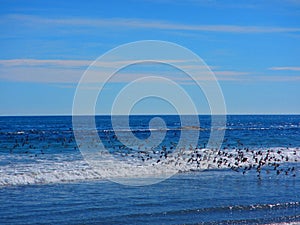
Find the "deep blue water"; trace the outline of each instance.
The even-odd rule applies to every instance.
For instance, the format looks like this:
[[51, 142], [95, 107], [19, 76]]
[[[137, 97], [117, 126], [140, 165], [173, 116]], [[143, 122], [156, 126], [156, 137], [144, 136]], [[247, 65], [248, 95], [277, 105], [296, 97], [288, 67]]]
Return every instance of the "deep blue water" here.
[[[225, 166], [209, 168], [204, 170], [199, 170], [185, 158], [181, 163], [186, 162], [188, 166], [182, 164], [181, 172], [157, 184], [138, 187], [122, 185], [106, 179], [104, 175], [105, 171], [94, 171], [83, 158], [74, 137], [72, 127], [72, 116], [0, 117], [0, 224], [151, 224], [193, 224], [197, 223], [218, 224], [263, 224], [300, 221], [300, 157], [300, 115], [267, 116], [257, 115], [255, 116], [227, 116], [225, 135], [221, 151], [242, 154], [256, 154], [259, 150], [264, 154], [269, 151], [277, 155], [280, 166], [274, 170], [273, 166], [264, 166], [259, 177], [256, 168], [243, 173], [243, 168], [239, 168], [237, 172]], [[131, 116], [130, 121], [130, 131], [124, 127], [112, 127], [111, 118], [107, 116], [96, 117], [97, 132], [107, 150], [116, 157], [128, 158], [134, 162], [144, 165], [142, 160], [157, 162], [162, 153], [154, 153], [151, 159], [146, 158], [144, 152], [151, 151], [144, 146], [126, 147], [115, 136], [116, 129], [125, 135], [131, 131], [138, 138], [144, 140], [150, 136], [149, 123], [151, 116]], [[190, 132], [191, 138], [195, 131], [193, 127], [183, 128], [178, 116], [161, 116], [168, 128], [163, 131], [159, 128], [154, 132], [167, 132], [161, 144], [150, 150], [155, 152], [165, 148], [172, 154], [172, 147], [175, 148], [182, 132]], [[200, 116], [200, 134], [197, 146], [192, 146], [193, 150], [205, 148], [211, 131], [210, 116]], [[126, 177], [130, 171], [123, 171], [122, 176]], [[91, 149], [98, 143], [89, 143]], [[215, 151], [216, 155], [222, 153]]]

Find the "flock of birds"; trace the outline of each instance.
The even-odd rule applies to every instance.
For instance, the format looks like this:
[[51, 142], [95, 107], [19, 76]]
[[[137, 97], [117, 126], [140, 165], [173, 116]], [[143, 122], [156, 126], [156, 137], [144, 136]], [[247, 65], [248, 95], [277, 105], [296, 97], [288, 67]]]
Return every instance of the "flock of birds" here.
[[[300, 161], [300, 149], [287, 147], [279, 149], [254, 150], [244, 147], [242, 149], [243, 144], [239, 141], [237, 141], [238, 148], [229, 146], [225, 146], [222, 150], [218, 149], [211, 149], [190, 146], [178, 148], [177, 144], [172, 142], [168, 144], [153, 148], [147, 148], [147, 143], [143, 146], [137, 146], [136, 149], [131, 149], [120, 143], [117, 136], [107, 133], [105, 142], [107, 147], [113, 150], [113, 154], [129, 162], [133, 162], [142, 165], [171, 165], [176, 168], [181, 172], [212, 169], [228, 169], [245, 174], [249, 171], [255, 170], [260, 180], [264, 172], [268, 174], [272, 172], [278, 175], [282, 174], [296, 177], [297, 168], [294, 163]], [[36, 157], [40, 154], [45, 154], [45, 149], [51, 149], [51, 145], [55, 144], [61, 148], [78, 149], [71, 130], [68, 136], [56, 136], [56, 139], [48, 140], [45, 135], [32, 134], [33, 138], [29, 134], [20, 133], [16, 135], [9, 135], [4, 139], [0, 140], [0, 145], [2, 149], [9, 149], [10, 153], [18, 152], [23, 149], [23, 153], [32, 155]], [[96, 140], [95, 143], [88, 143], [92, 149], [93, 145], [97, 145]], [[282, 167], [281, 164], [289, 162], [288, 166]]]
[[75, 150], [77, 149], [76, 143], [74, 138], [72, 134], [72, 129], [69, 129], [68, 134], [63, 136], [57, 132], [53, 135], [47, 136], [45, 132], [43, 132], [36, 130], [30, 130], [26, 132], [22, 131], [18, 132], [0, 133], [0, 149], [7, 149], [11, 153], [20, 153], [29, 154], [34, 153], [35, 158], [40, 154], [44, 155], [47, 149], [51, 149], [51, 147], [59, 147], [62, 149], [71, 148]]
[[[245, 174], [249, 171], [255, 170], [259, 179], [261, 179], [264, 171], [267, 175], [274, 171], [276, 175], [285, 174], [283, 175], [290, 175], [296, 177], [297, 168], [294, 163], [300, 161], [300, 149], [287, 147], [285, 148], [262, 149], [252, 150], [243, 146], [245, 145], [238, 140], [235, 148], [228, 143], [222, 150], [218, 149], [210, 149], [198, 146], [194, 148], [192, 145], [179, 147], [173, 142], [154, 148], [148, 148], [146, 142], [144, 145], [136, 146], [135, 150], [127, 147], [123, 144], [114, 144], [119, 143], [116, 135], [107, 134], [106, 138], [107, 138], [108, 147], [113, 149], [115, 154], [126, 160], [133, 161], [142, 165], [152, 165], [154, 166], [158, 164], [165, 165], [171, 165], [179, 170], [179, 172], [215, 169], [228, 169]], [[289, 166], [280, 166], [284, 163]]]

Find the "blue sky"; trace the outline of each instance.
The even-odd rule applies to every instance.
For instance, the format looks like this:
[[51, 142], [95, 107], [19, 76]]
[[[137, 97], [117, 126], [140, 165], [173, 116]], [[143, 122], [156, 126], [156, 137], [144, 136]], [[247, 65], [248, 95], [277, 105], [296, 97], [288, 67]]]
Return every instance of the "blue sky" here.
[[[300, 114], [300, 4], [298, 0], [247, 1], [187, 0], [103, 1], [29, 1], [0, 0], [0, 17], [0, 115], [71, 114], [74, 93], [77, 83], [85, 70], [93, 60], [113, 48], [125, 43], [142, 40], [160, 40], [174, 42], [191, 50], [200, 56], [211, 68], [218, 79], [223, 92], [228, 114]], [[97, 107], [97, 112], [105, 114], [110, 113], [110, 105], [114, 95], [122, 86], [126, 85], [126, 79], [115, 80], [107, 84], [106, 92]], [[134, 113], [174, 113], [169, 105], [153, 100], [136, 107]], [[204, 102], [203, 98], [195, 91], [193, 86], [181, 83], [194, 100]], [[204, 108], [200, 113], [208, 113]]]

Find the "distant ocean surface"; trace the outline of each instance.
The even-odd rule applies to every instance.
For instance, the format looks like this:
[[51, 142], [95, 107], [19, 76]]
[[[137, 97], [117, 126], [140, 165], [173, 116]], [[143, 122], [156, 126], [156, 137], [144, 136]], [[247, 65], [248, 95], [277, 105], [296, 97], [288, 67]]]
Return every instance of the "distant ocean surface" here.
[[[0, 117], [0, 224], [300, 224], [300, 115], [228, 115], [224, 140], [220, 149], [208, 149], [206, 145], [211, 131], [211, 116], [199, 116], [200, 127], [182, 127], [178, 116], [160, 116], [166, 123], [165, 129], [149, 130], [149, 121], [155, 116], [130, 116], [130, 130], [118, 126], [118, 132], [126, 134], [130, 132], [140, 139], [147, 139], [151, 132], [165, 132], [166, 134], [162, 143], [155, 148], [149, 149], [145, 146], [125, 147], [117, 138], [109, 116], [99, 116], [95, 118], [98, 135], [108, 152], [126, 162], [138, 164], [142, 169], [145, 164], [174, 165], [180, 172], [170, 178], [156, 184], [137, 187], [118, 184], [107, 179], [107, 171], [94, 169], [85, 161], [74, 138], [71, 116], [48, 116]], [[175, 156], [171, 154], [182, 132], [190, 132], [191, 137], [196, 129], [200, 134], [197, 146], [188, 146]], [[126, 178], [131, 171], [123, 170], [116, 175]], [[95, 143], [89, 143], [91, 149]], [[125, 118], [119, 116], [120, 121]]]

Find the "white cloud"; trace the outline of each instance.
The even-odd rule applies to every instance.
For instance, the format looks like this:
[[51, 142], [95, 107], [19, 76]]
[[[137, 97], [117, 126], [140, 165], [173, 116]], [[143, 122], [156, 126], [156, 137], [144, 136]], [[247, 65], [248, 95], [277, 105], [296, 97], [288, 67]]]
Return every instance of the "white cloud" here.
[[[19, 82], [28, 82], [51, 83], [63, 84], [70, 83], [74, 84], [78, 83], [87, 68], [94, 61], [88, 60], [69, 60], [25, 59], [12, 59], [8, 60], [0, 60], [0, 80]], [[130, 82], [141, 77], [148, 76], [163, 76], [181, 84], [193, 84], [192, 80], [187, 76], [183, 76], [179, 71], [176, 75], [176, 71], [162, 72], [157, 71], [153, 73], [151, 70], [147, 71], [119, 72], [118, 75], [113, 77], [109, 82], [113, 83], [126, 82]], [[210, 66], [219, 81], [249, 81], [253, 80], [252, 73], [243, 71], [221, 70], [220, 67], [214, 66]], [[106, 77], [103, 73], [109, 68], [116, 67], [123, 64], [125, 61], [101, 62], [101, 70], [97, 70], [97, 66], [90, 71], [91, 77], [87, 82], [91, 83], [100, 82], [104, 82]], [[192, 62], [181, 60], [176, 60], [182, 64], [181, 68], [190, 72], [197, 72], [199, 80], [212, 80], [206, 69], [203, 65], [197, 65]], [[286, 76], [262, 75], [260, 76], [256, 75], [254, 80], [281, 81], [300, 81], [300, 76]], [[300, 71], [300, 67], [272, 67], [268, 70], [281, 71]], [[129, 60], [125, 63], [131, 64], [133, 62]], [[169, 60], [171, 64], [174, 60]]]
[[[82, 60], [57, 60], [37, 59], [12, 59], [8, 60], [0, 60], [0, 66], [7, 67], [57, 67], [62, 68], [60, 67], [67, 68], [80, 67], [84, 67], [86, 68], [92, 64], [92, 63], [97, 62], [92, 66], [95, 67], [100, 67], [98, 66], [105, 67], [113, 68], [126, 64], [133, 64], [137, 61], [129, 60], [124, 61], [126, 60], [119, 61], [112, 59], [110, 60], [112, 61], [104, 61]], [[164, 60], [164, 62], [169, 63], [179, 62], [180, 63], [188, 63], [188, 61], [184, 60]]]
[[71, 67], [79, 67], [83, 66], [85, 67], [90, 65], [93, 61], [87, 60], [50, 60], [32, 59], [12, 59], [8, 60], [0, 60], [0, 65], [5, 66], [44, 66]]
[[30, 25], [47, 24], [47, 26], [51, 25], [72, 27], [73, 26], [84, 26], [85, 28], [90, 27], [99, 27], [116, 28], [120, 29], [125, 28], [152, 29], [191, 31], [219, 32], [236, 33], [269, 33], [292, 32], [300, 32], [300, 27], [280, 27], [258, 26], [225, 25], [223, 24], [214, 25], [196, 24], [191, 25], [191, 24], [172, 23], [167, 21], [151, 20], [147, 20], [135, 18], [124, 18], [102, 19], [85, 19], [81, 18], [79, 19], [75, 18], [55, 19], [51, 19], [33, 16], [23, 15], [10, 15], [7, 19], [12, 20], [21, 21]]
[[238, 76], [251, 74], [249, 72], [233, 71], [214, 71], [214, 72], [216, 75], [221, 77], [222, 76], [233, 76], [235, 77]]
[[[0, 79], [8, 81], [23, 82], [57, 83], [78, 83], [88, 66], [94, 61], [86, 60], [57, 60], [25, 59], [12, 59], [10, 60], [0, 60]], [[129, 82], [144, 76], [163, 76], [173, 80], [179, 83], [189, 83], [192, 81], [188, 76], [184, 77], [181, 72], [175, 70], [161, 72], [157, 71], [154, 73], [150, 71], [133, 72], [129, 73], [129, 72], [120, 73], [115, 77], [111, 78], [109, 82], [115, 83], [122, 82]], [[103, 76], [103, 72], [105, 72], [107, 68], [116, 67], [123, 64], [125, 61], [113, 61], [109, 62], [101, 62], [101, 70], [93, 67], [89, 73], [92, 77], [87, 82], [104, 82], [106, 76]], [[196, 71], [199, 77], [199, 80], [210, 80], [212, 79], [207, 72], [206, 66], [201, 65], [197, 65], [192, 62], [181, 60], [175, 60], [177, 62], [182, 63], [181, 68], [191, 72]], [[219, 80], [223, 80], [238, 79], [238, 76], [248, 74], [244, 72], [232, 71], [223, 71], [219, 70], [214, 72]], [[129, 65], [133, 61], [126, 61]], [[174, 60], [166, 61], [172, 63]], [[213, 66], [212, 66], [209, 68], [218, 68]]]
[[268, 70], [279, 71], [300, 71], [300, 67], [272, 67], [267, 69], [270, 69]]
[[281, 75], [283, 76], [259, 76], [259, 80], [266, 81], [268, 81], [281, 82], [300, 81], [300, 76], [287, 76]]
[[22, 82], [27, 82], [50, 83], [74, 83], [79, 81], [84, 71], [77, 69], [66, 69], [54, 68], [32, 67], [0, 67], [0, 79], [5, 81]]

